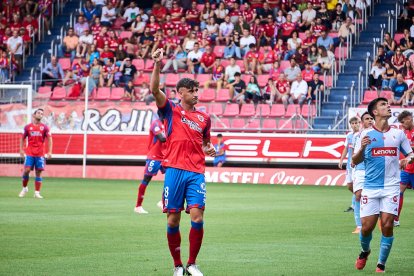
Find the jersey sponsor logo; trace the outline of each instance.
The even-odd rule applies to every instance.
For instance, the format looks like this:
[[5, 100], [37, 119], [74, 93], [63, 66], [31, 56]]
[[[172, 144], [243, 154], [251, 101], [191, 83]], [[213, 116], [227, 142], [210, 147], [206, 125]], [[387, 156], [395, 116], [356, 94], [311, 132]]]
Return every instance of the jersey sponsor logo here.
[[202, 128], [196, 123], [184, 117], [182, 117], [181, 119], [181, 123], [182, 122], [186, 124], [192, 129], [197, 131], [201, 133], [202, 132]]
[[37, 131], [31, 131], [30, 134], [30, 136], [42, 136], [41, 132]]
[[397, 156], [397, 152], [398, 152], [396, 147], [382, 147], [380, 148], [373, 148], [371, 151], [373, 157], [388, 156]]

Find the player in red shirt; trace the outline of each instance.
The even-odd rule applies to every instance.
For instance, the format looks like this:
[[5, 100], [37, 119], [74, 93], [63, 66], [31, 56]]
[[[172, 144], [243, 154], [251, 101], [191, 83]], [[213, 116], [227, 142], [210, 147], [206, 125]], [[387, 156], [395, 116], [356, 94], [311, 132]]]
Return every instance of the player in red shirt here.
[[[400, 188], [400, 198], [398, 212], [398, 216], [394, 220], [394, 226], [400, 226], [399, 218], [403, 205], [404, 193], [407, 188], [414, 189], [414, 162], [406, 166], [405, 170], [402, 170], [400, 175], [401, 179]], [[412, 112], [405, 110], [399, 114], [398, 119], [407, 137], [410, 142], [411, 147], [414, 149], [414, 127], [413, 116]]]
[[[30, 172], [31, 170], [35, 169], [35, 190], [34, 197], [40, 199], [44, 198], [40, 194], [42, 182], [41, 172], [45, 169], [44, 144], [46, 137], [48, 140], [48, 151], [46, 157], [50, 160], [52, 153], [52, 137], [48, 127], [41, 122], [44, 113], [43, 109], [37, 109], [33, 114], [33, 122], [24, 127], [24, 132], [20, 141], [20, 153], [21, 157], [25, 157], [24, 170], [22, 178], [22, 184], [23, 188], [19, 195], [21, 198], [25, 196], [28, 191], [28, 184]], [[25, 141], [27, 137], [27, 145], [25, 148]]]
[[210, 131], [211, 121], [209, 115], [195, 108], [198, 101], [198, 82], [188, 78], [180, 79], [176, 86], [176, 91], [181, 95], [181, 104], [175, 104], [166, 98], [165, 94], [159, 89], [161, 61], [163, 57], [163, 49], [158, 49], [153, 53], [154, 67], [151, 79], [151, 90], [156, 100], [156, 104], [164, 119], [167, 134], [166, 151], [162, 165], [166, 168], [163, 197], [164, 210], [167, 214], [167, 238], [170, 251], [174, 261], [174, 275], [184, 275], [184, 269], [181, 259], [181, 237], [179, 228], [182, 210], [184, 210], [184, 200], [187, 204], [186, 212], [190, 214], [191, 222], [191, 229], [189, 235], [189, 255], [186, 270], [189, 275], [202, 275], [195, 263], [199, 251], [201, 247], [203, 236], [203, 218], [206, 196], [206, 186], [204, 174], [205, 170], [205, 154], [215, 157], [215, 150], [210, 140]]
[[[134, 211], [139, 214], [147, 214], [148, 212], [143, 209], [142, 205], [146, 189], [153, 176], [157, 175], [158, 171], [164, 174], [164, 170], [161, 164], [163, 159], [166, 139], [165, 129], [163, 123], [159, 119], [155, 119], [152, 123], [150, 129], [148, 148], [144, 177], [140, 184], [138, 189], [138, 193], [136, 205]], [[157, 205], [162, 208], [162, 202], [159, 202]]]

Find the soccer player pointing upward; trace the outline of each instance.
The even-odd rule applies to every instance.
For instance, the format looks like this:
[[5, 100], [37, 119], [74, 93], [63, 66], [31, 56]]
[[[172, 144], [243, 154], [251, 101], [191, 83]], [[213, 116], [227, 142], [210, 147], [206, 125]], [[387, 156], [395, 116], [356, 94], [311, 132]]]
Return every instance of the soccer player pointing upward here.
[[167, 237], [169, 249], [174, 261], [174, 275], [184, 275], [184, 269], [181, 259], [181, 254], [180, 250], [181, 238], [179, 227], [181, 216], [181, 212], [184, 208], [184, 200], [187, 204], [186, 212], [190, 214], [191, 222], [191, 229], [189, 235], [189, 257], [187, 263], [186, 272], [191, 275], [203, 275], [196, 264], [196, 258], [201, 247], [203, 236], [203, 217], [206, 195], [206, 187], [204, 174], [205, 168], [205, 154], [215, 157], [215, 150], [210, 141], [210, 129], [211, 123], [209, 115], [196, 109], [195, 106], [198, 101], [198, 82], [188, 78], [179, 79], [175, 89], [181, 97], [181, 104], [175, 104], [166, 98], [166, 96], [159, 88], [161, 61], [163, 57], [163, 49], [158, 49], [153, 53], [154, 67], [151, 79], [151, 91], [155, 98], [157, 106], [163, 116], [166, 128], [167, 139], [166, 146], [166, 153], [162, 164], [166, 169], [163, 195], [164, 211], [167, 215]]
[[[365, 167], [365, 181], [361, 191], [360, 214], [362, 225], [360, 236], [360, 241], [362, 250], [355, 264], [356, 268], [360, 270], [364, 268], [368, 257], [371, 251], [370, 244], [372, 238], [372, 234], [379, 216], [381, 216], [381, 229], [382, 233], [379, 256], [377, 264], [376, 272], [385, 272], [385, 265], [391, 249], [394, 238], [393, 235], [393, 224], [394, 218], [398, 213], [398, 208], [400, 192], [400, 168], [405, 168], [408, 163], [413, 161], [414, 156], [408, 140], [403, 131], [389, 126], [388, 120], [391, 116], [391, 108], [386, 98], [377, 98], [369, 103], [368, 108], [368, 112], [374, 118], [375, 123], [372, 129], [367, 129], [362, 131], [359, 139], [356, 144], [352, 160], [356, 165], [364, 161]], [[399, 161], [400, 151], [407, 157]]]

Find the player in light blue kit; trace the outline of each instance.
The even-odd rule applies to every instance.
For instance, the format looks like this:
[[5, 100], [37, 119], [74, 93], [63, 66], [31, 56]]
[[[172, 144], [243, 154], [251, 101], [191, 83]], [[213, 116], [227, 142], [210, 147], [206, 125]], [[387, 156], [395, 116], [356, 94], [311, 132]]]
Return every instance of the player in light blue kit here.
[[[398, 213], [398, 208], [400, 192], [400, 169], [404, 169], [407, 164], [414, 161], [414, 156], [408, 140], [403, 131], [399, 129], [389, 127], [388, 120], [391, 116], [391, 111], [390, 106], [386, 98], [377, 98], [369, 103], [368, 108], [368, 112], [375, 120], [375, 124], [372, 129], [367, 129], [362, 132], [359, 141], [355, 146], [354, 153], [352, 160], [356, 165], [364, 161], [365, 167], [365, 179], [364, 186], [361, 193], [361, 218], [362, 226], [360, 234], [360, 241], [362, 250], [356, 261], [355, 266], [359, 271], [365, 267], [367, 259], [371, 251], [370, 244], [372, 237], [372, 233], [376, 225], [379, 216], [381, 216], [381, 229], [382, 235], [380, 245], [380, 249], [376, 272], [385, 272], [385, 265], [391, 249], [394, 238], [393, 233], [393, 224], [394, 218]], [[406, 158], [399, 160], [401, 152]]]
[[[344, 149], [340, 158], [338, 166], [341, 170], [343, 166], [343, 161], [346, 156], [348, 156], [347, 160], [346, 169], [346, 181], [348, 188], [352, 193], [353, 191], [352, 184], [352, 176], [351, 159], [353, 152], [353, 146], [352, 144], [354, 135], [358, 133], [359, 132], [360, 122], [358, 117], [352, 117], [349, 121], [350, 127], [351, 125], [352, 132], [348, 133], [345, 140]], [[352, 202], [351, 206], [344, 212], [352, 212], [355, 204], [355, 196], [354, 194], [352, 198]]]
[[[352, 175], [353, 177], [353, 192], [355, 196], [354, 215], [356, 225], [356, 229], [351, 233], [355, 234], [359, 234], [362, 226], [360, 216], [360, 206], [361, 192], [364, 185], [365, 177], [365, 167], [364, 162], [362, 162], [355, 166], [354, 166]], [[364, 112], [361, 117], [362, 127], [362, 131], [355, 135], [352, 144], [352, 148], [359, 142], [360, 136], [362, 132], [367, 129], [371, 129], [373, 124], [373, 118], [368, 112]]]

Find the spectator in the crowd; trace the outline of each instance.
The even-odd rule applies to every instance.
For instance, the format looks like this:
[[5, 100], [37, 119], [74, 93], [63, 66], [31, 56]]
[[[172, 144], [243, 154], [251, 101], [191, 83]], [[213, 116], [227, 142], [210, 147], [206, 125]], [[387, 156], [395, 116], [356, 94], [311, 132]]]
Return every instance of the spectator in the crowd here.
[[219, 34], [218, 39], [220, 43], [224, 42], [225, 45], [228, 45], [230, 41], [234, 27], [233, 23], [230, 22], [230, 17], [228, 16], [226, 16], [224, 20], [225, 21], [221, 23], [219, 27]]
[[265, 1], [262, 8], [257, 8], [256, 11], [257, 15], [262, 21], [266, 20], [268, 16], [272, 16], [273, 18], [273, 10], [270, 8], [269, 3], [268, 3]]
[[63, 39], [63, 43], [58, 46], [58, 49], [59, 57], [62, 57], [66, 55], [69, 55], [71, 59], [71, 63], [76, 56], [76, 50], [79, 42], [79, 38], [75, 35], [73, 28], [69, 28], [67, 34]]
[[58, 82], [62, 80], [65, 76], [64, 77], [64, 72], [60, 64], [57, 62], [57, 58], [54, 56], [52, 56], [50, 61], [45, 67], [42, 72], [42, 81], [41, 86], [45, 86], [45, 82], [51, 82], [52, 84], [51, 91], [53, 91], [56, 86], [57, 86]]
[[403, 68], [405, 64], [405, 60], [406, 60], [404, 56], [400, 47], [396, 47], [396, 49], [395, 53], [391, 58], [391, 63], [394, 68], [397, 72], [397, 73], [401, 73]]
[[221, 63], [220, 59], [216, 59], [214, 65], [212, 69], [212, 79], [204, 83], [204, 88], [206, 89], [212, 84], [214, 84], [216, 86], [217, 90], [219, 90], [223, 87], [224, 81], [224, 68], [221, 64]]
[[392, 90], [396, 82], [396, 79], [397, 73], [391, 64], [387, 62], [386, 64], [385, 62], [385, 70], [382, 74], [382, 87], [381, 85], [382, 90]]
[[93, 36], [87, 28], [79, 38], [78, 44], [76, 52], [76, 56], [79, 57], [85, 57], [86, 53], [88, 52], [94, 41]]
[[252, 101], [256, 106], [262, 99], [262, 97], [261, 93], [257, 80], [255, 76], [250, 76], [250, 79], [247, 85], [244, 97], [245, 98], [241, 99], [241, 103], [248, 103]]
[[333, 65], [335, 58], [334, 54], [323, 46], [319, 46], [318, 49], [318, 57], [317, 62], [321, 73], [329, 73]]
[[102, 73], [100, 76], [100, 86], [103, 87], [112, 87], [112, 83], [113, 84], [115, 79], [115, 75], [119, 70], [119, 69], [116, 65], [113, 58], [108, 58], [107, 60], [106, 58], [105, 64], [103, 67]]
[[106, 60], [110, 58], [114, 59], [115, 57], [115, 55], [113, 51], [109, 48], [109, 44], [107, 43], [105, 43], [104, 49], [102, 53], [100, 53], [100, 61], [104, 64], [106, 64]]
[[317, 47], [322, 46], [327, 50], [333, 51], [334, 49], [334, 43], [333, 38], [328, 35], [328, 31], [323, 31], [322, 30], [321, 35], [317, 40]]
[[214, 17], [210, 17], [207, 22], [206, 26], [207, 32], [208, 30], [208, 34], [211, 38], [213, 42], [217, 44], [218, 42], [219, 41], [215, 39], [218, 37], [219, 33], [219, 26], [216, 22]]
[[128, 99], [132, 99], [130, 100], [134, 101], [136, 100], [135, 89], [132, 81], [130, 81], [125, 85], [124, 90], [124, 98]]
[[166, 8], [167, 7], [162, 6], [159, 2], [154, 2], [153, 5], [151, 13], [151, 15], [153, 15], [158, 22], [162, 22], [164, 21], [166, 16], [168, 12]]
[[412, 10], [411, 10], [408, 2], [405, 2], [403, 5], [403, 9], [399, 15], [398, 14], [397, 28], [398, 26], [397, 31], [402, 32], [400, 31], [406, 29], [404, 28], [409, 28], [409, 27], [411, 24], [411, 20], [410, 15], [412, 15]]
[[42, 16], [44, 24], [44, 30], [48, 33], [46, 34], [51, 35], [50, 26], [50, 19], [52, 16], [52, 2], [54, 1], [46, 0], [40, 0], [42, 1], [38, 1], [37, 5], [40, 16]]
[[20, 35], [19, 37], [19, 32], [20, 31], [17, 30], [13, 31], [13, 35], [7, 39], [7, 48], [9, 52], [14, 58], [17, 63], [18, 67], [19, 72], [22, 66], [23, 50], [24, 45], [22, 37]]
[[[85, 87], [86, 85], [87, 76], [88, 77], [90, 73], [90, 68], [88, 63], [85, 58], [81, 58], [83, 59], [76, 61], [72, 67], [72, 70], [68, 71], [63, 81], [63, 85], [67, 85], [68, 84], [68, 80], [71, 79], [74, 83], [75, 81], [75, 87], [79, 87], [81, 92]], [[88, 94], [96, 87], [95, 82], [91, 81], [88, 84]], [[80, 95], [78, 93], [76, 96]]]
[[381, 45], [377, 47], [377, 53], [374, 59], [374, 65], [376, 62], [385, 63], [386, 61], [386, 55], [384, 47]]
[[230, 59], [230, 63], [225, 69], [225, 81], [228, 83], [233, 82], [235, 78], [235, 74], [238, 73], [242, 74], [241, 73], [241, 69], [240, 66], [236, 64], [236, 61], [234, 57], [231, 57]]
[[78, 21], [74, 26], [74, 31], [75, 35], [79, 37], [83, 34], [85, 30], [89, 30], [89, 23], [85, 20], [84, 16], [80, 15], [79, 17], [78, 15]]
[[342, 5], [343, 4], [340, 3], [336, 4], [336, 7], [334, 11], [332, 11], [331, 16], [331, 21], [330, 19], [332, 26], [332, 30], [337, 31], [338, 31], [340, 27], [346, 19], [346, 15], [342, 10]]
[[[218, 24], [220, 24], [225, 21], [225, 19], [227, 16], [229, 12], [228, 8], [227, 10], [223, 2], [220, 2], [218, 5], [218, 7], [214, 12], [216, 16], [216, 20]], [[229, 16], [229, 20], [230, 22], [230, 18]]]
[[319, 79], [320, 74], [316, 73], [313, 76], [312, 80], [307, 83], [308, 85], [308, 90], [306, 100], [311, 103], [315, 101], [317, 98], [318, 93], [320, 93], [318, 99], [320, 102], [323, 95], [325, 89], [323, 81]]
[[290, 14], [292, 17], [292, 22], [296, 24], [299, 24], [301, 21], [301, 17], [302, 15], [300, 11], [298, 10], [296, 5], [294, 4], [292, 4], [291, 6], [291, 10], [287, 13]]
[[146, 22], [143, 21], [141, 16], [139, 15], [137, 15], [134, 21], [131, 23], [130, 30], [134, 35], [139, 36], [143, 34], [145, 30]]
[[355, 34], [355, 26], [356, 25], [352, 24], [352, 19], [351, 17], [347, 17], [345, 21], [346, 22], [343, 22], [338, 31], [338, 36], [341, 42], [343, 43], [347, 41], [347, 36], [348, 38], [349, 34]]
[[234, 31], [233, 36], [230, 37], [229, 41], [224, 49], [224, 58], [227, 59], [231, 58], [232, 57], [237, 57], [238, 59], [242, 59], [242, 56], [240, 48], [240, 40], [239, 33]]
[[317, 10], [313, 9], [312, 2], [308, 1], [307, 4], [307, 9], [302, 12], [302, 21], [300, 25], [300, 28], [303, 30], [308, 30], [310, 27], [312, 22], [315, 20], [316, 16], [316, 11]]
[[312, 68], [312, 66], [309, 61], [305, 61], [304, 66], [305, 64], [305, 68], [302, 71], [302, 78], [307, 82], [309, 82], [313, 80], [313, 75], [314, 77], [315, 72]]
[[135, 19], [139, 14], [140, 10], [136, 5], [135, 1], [131, 1], [129, 5], [125, 10], [123, 17], [126, 21], [122, 26], [124, 30], [128, 30], [131, 26], [135, 20]]
[[154, 36], [151, 34], [150, 29], [151, 28], [145, 27], [145, 30], [143, 35], [141, 36], [139, 41], [141, 46], [141, 50], [138, 54], [138, 57], [143, 59], [147, 58], [147, 57], [151, 50], [154, 42]]
[[382, 76], [386, 69], [386, 68], [383, 67], [383, 63], [380, 62], [376, 62], [372, 67], [369, 76], [369, 86], [373, 89], [379, 89], [382, 85]]
[[94, 7], [95, 7], [98, 18], [99, 17], [102, 15], [102, 10], [105, 5], [105, 0], [91, 0]]
[[[246, 22], [242, 17], [238, 17], [240, 18], [234, 23], [234, 28], [233, 32], [237, 32], [236, 31], [240, 34], [243, 34], [243, 30], [247, 29], [250, 33], [251, 25]], [[256, 37], [255, 38], [256, 40]]]
[[194, 45], [194, 49], [188, 53], [187, 60], [188, 72], [193, 74], [197, 72], [199, 72], [200, 64], [203, 53], [203, 52], [200, 51], [198, 42], [197, 41]]
[[277, 34], [275, 31], [276, 27], [277, 28], [275, 23], [273, 17], [269, 15], [267, 19], [267, 23], [263, 25], [263, 30], [262, 35], [260, 38], [260, 46], [263, 46], [272, 45], [273, 42], [274, 44], [274, 39]]
[[409, 89], [406, 93], [405, 102], [405, 106], [413, 106], [414, 104], [414, 91], [413, 89]]
[[171, 15], [171, 20], [174, 22], [179, 22], [183, 16], [184, 12], [184, 10], [183, 8], [179, 6], [178, 1], [173, 1], [172, 6], [172, 7], [169, 12]]
[[280, 27], [281, 29], [282, 24], [286, 22], [286, 17], [284, 16], [284, 12], [282, 10], [278, 10], [277, 13], [276, 17], [275, 18], [275, 23], [279, 31]]
[[[90, 28], [92, 34], [96, 40], [97, 40], [99, 36], [105, 36], [107, 31], [107, 27], [102, 26], [100, 22], [100, 17], [96, 17], [94, 21], [94, 25], [93, 23]], [[103, 33], [102, 30], [104, 29], [105, 29]]]
[[281, 100], [284, 106], [286, 112], [288, 106], [288, 102], [290, 93], [290, 86], [289, 82], [286, 78], [285, 74], [281, 72], [278, 79], [275, 83], [275, 91], [274, 100], [275, 102], [279, 102]]
[[174, 52], [172, 56], [168, 58], [161, 72], [164, 73], [170, 70], [172, 64], [173, 68], [173, 72], [176, 74], [178, 73], [178, 69], [182, 69], [186, 70], [187, 68], [187, 52], [183, 50], [181, 46], [179, 44], [174, 51]]
[[291, 37], [292, 33], [292, 32], [296, 30], [297, 26], [296, 24], [292, 22], [292, 18], [291, 14], [288, 14], [286, 17], [286, 22], [281, 25], [281, 37], [284, 41], [288, 41], [286, 40]]
[[297, 75], [301, 73], [301, 69], [300, 68], [297, 64], [295, 59], [293, 58], [291, 58], [290, 61], [290, 67], [289, 67], [284, 70], [284, 74], [286, 75], [286, 79], [290, 82], [292, 82], [296, 80], [297, 79]]
[[292, 37], [287, 40], [287, 52], [285, 53], [284, 60], [288, 60], [295, 54], [297, 49], [301, 47], [302, 41], [298, 36], [298, 32], [297, 31], [293, 31], [292, 33]]
[[384, 39], [382, 45], [384, 48], [384, 49], [386, 56], [387, 59], [390, 59], [394, 54], [396, 46], [396, 44], [393, 38], [391, 37], [390, 33], [386, 32], [384, 35]]
[[168, 95], [168, 99], [172, 102], [176, 104], [179, 104], [180, 101], [176, 94], [176, 92], [173, 88], [169, 93]]
[[165, 45], [165, 51], [164, 53], [166, 57], [169, 57], [174, 54], [175, 49], [179, 46], [181, 41], [180, 40], [174, 33], [172, 29], [167, 29], [166, 31], [167, 35], [166, 35], [164, 43]]
[[302, 109], [303, 104], [307, 97], [308, 91], [308, 86], [307, 82], [302, 79], [302, 74], [300, 73], [296, 75], [296, 80], [292, 82], [290, 91], [289, 96], [289, 104], [299, 103], [300, 109]]
[[253, 23], [257, 15], [256, 11], [257, 10], [252, 8], [250, 3], [249, 2], [245, 2], [244, 5], [244, 9], [242, 13], [243, 20], [249, 24], [249, 25]]
[[284, 57], [287, 50], [287, 49], [284, 42], [282, 38], [278, 38], [276, 43], [273, 49], [278, 60], [283, 60]]
[[276, 80], [278, 79], [280, 74], [283, 73], [280, 67], [280, 62], [276, 60], [273, 64], [272, 68], [269, 70], [268, 75], [269, 73], [269, 78], [273, 78], [271, 79]]
[[262, 102], [271, 105], [273, 104], [274, 96], [276, 93], [273, 78], [270, 77], [265, 87], [263, 88], [262, 93]]
[[[211, 18], [214, 18], [214, 9], [212, 9], [211, 4], [209, 1], [206, 1], [200, 15], [200, 20], [203, 21], [207, 22], [207, 24], [209, 23]], [[215, 23], [215, 20], [214, 21]]]
[[84, 16], [88, 22], [91, 22], [95, 20], [95, 19], [98, 15], [97, 9], [94, 7], [91, 1], [92, 0], [87, 0], [81, 9], [80, 14]]
[[314, 44], [310, 46], [308, 54], [308, 60], [312, 67], [312, 68], [315, 72], [319, 70], [319, 65], [317, 61], [319, 55], [318, 50], [318, 49], [316, 46], [316, 44]]
[[410, 37], [410, 32], [408, 29], [404, 29], [403, 34], [405, 35], [400, 39], [399, 46], [403, 53], [405, 57], [407, 57], [412, 54], [414, 53], [413, 47], [414, 45], [414, 38]]
[[128, 57], [123, 60], [119, 69], [119, 70], [122, 74], [122, 75], [117, 84], [118, 87], [120, 82], [126, 84], [131, 81], [133, 81], [137, 72], [137, 71], [136, 67], [132, 64], [131, 59], [132, 58]]
[[0, 83], [6, 83], [10, 82], [9, 76], [10, 78], [9, 70], [10, 72], [10, 65], [9, 60], [7, 56], [7, 52], [5, 51], [1, 51], [0, 60]]
[[[30, 37], [36, 37], [36, 36], [38, 33], [39, 26], [38, 25], [38, 21], [34, 19], [32, 15], [31, 14], [27, 14], [22, 23], [22, 26], [25, 27], [28, 32]], [[1, 25], [0, 28], [1, 30]]]
[[93, 81], [95, 85], [95, 87], [99, 87], [100, 85], [100, 78], [102, 71], [102, 66], [100, 61], [98, 58], [94, 58], [92, 62], [90, 72], [90, 81]]
[[208, 73], [212, 73], [212, 69], [213, 69], [216, 58], [216, 56], [212, 51], [212, 50], [211, 46], [207, 46], [205, 49], [205, 52], [202, 54], [200, 62], [200, 66], [198, 72], [200, 74]]
[[197, 8], [197, 4], [194, 0], [191, 4], [191, 9], [187, 10], [185, 16], [187, 23], [192, 26], [199, 25], [200, 25], [200, 10], [199, 12]]
[[163, 49], [165, 48], [165, 44], [166, 40], [164, 37], [162, 29], [158, 29], [155, 34], [154, 37], [154, 42], [153, 46], [151, 50], [151, 55], [158, 49]]
[[192, 51], [196, 42], [198, 42], [195, 31], [191, 31], [184, 40], [182, 45], [183, 49], [184, 49], [188, 52]]
[[115, 8], [110, 0], [108, 2], [102, 9], [101, 20], [101, 24], [104, 26], [111, 27], [113, 23], [113, 22], [116, 18], [117, 17]]
[[240, 39], [240, 45], [241, 55], [244, 56], [250, 50], [249, 46], [252, 44], [255, 45], [256, 43], [256, 38], [249, 33], [251, 32], [247, 29], [245, 29], [244, 28], [242, 37]]
[[260, 60], [258, 60], [257, 68], [257, 72], [260, 76], [261, 75], [263, 71], [267, 73], [268, 72], [273, 68], [274, 63], [278, 61], [279, 59], [278, 55], [277, 54], [274, 50], [270, 49], [265, 49], [264, 55], [264, 59]]
[[320, 7], [317, 11], [316, 18], [319, 18], [324, 26], [328, 29], [332, 28], [331, 27], [330, 18], [330, 13], [327, 8], [326, 6], [326, 2], [321, 0]]
[[248, 47], [250, 48], [249, 52], [247, 52], [243, 60], [244, 62], [244, 66], [247, 74], [254, 74], [257, 69], [258, 65], [259, 64], [263, 62], [264, 58], [264, 54], [260, 47], [253, 44], [252, 44]]
[[94, 59], [98, 59], [99, 61], [100, 56], [100, 52], [96, 49], [96, 45], [94, 44], [92, 44], [89, 49], [87, 53], [86, 54], [86, 58], [89, 62], [90, 66], [91, 64], [92, 66]]
[[405, 61], [405, 66], [403, 67], [401, 71], [403, 76], [404, 76], [404, 80], [407, 84], [410, 89], [414, 81], [414, 69], [412, 64], [409, 59]]
[[408, 91], [410, 91], [407, 84], [405, 83], [403, 75], [400, 73], [398, 74], [397, 75], [397, 81], [392, 90], [393, 94], [392, 93], [392, 98], [390, 101], [391, 104], [400, 105], [404, 105], [406, 104], [405, 101], [406, 100]]
[[245, 82], [241, 79], [241, 75], [238, 71], [234, 75], [234, 80], [228, 83], [229, 84], [225, 87], [229, 89], [229, 99], [230, 97], [229, 103], [240, 103], [244, 98], [244, 94], [246, 90], [246, 86]]

